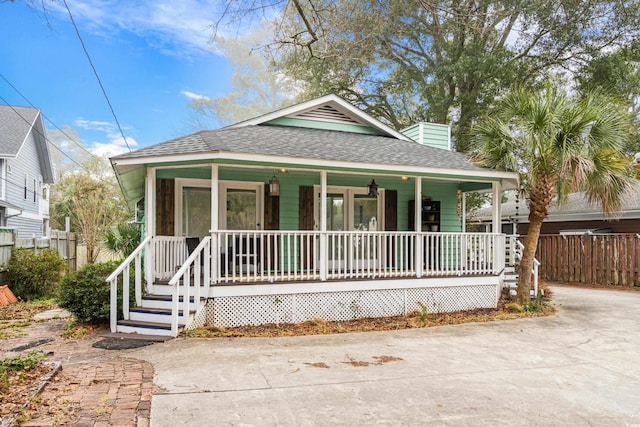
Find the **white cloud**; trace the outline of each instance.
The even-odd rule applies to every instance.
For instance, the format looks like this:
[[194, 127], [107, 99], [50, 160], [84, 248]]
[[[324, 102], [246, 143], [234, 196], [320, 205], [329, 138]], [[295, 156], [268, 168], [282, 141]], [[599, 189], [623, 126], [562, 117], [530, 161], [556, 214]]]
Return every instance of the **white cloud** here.
[[[219, 15], [220, 0], [183, 0], [179, 1], [165, 0], [124, 1], [120, 0], [68, 0], [68, 5], [76, 21], [93, 32], [102, 33], [108, 37], [117, 31], [126, 31], [144, 38], [150, 46], [166, 53], [191, 55], [210, 51], [209, 41], [212, 35], [212, 26]], [[68, 15], [62, 2], [52, 2], [53, 7], [61, 14]]]
[[109, 157], [124, 153], [129, 152], [129, 146], [133, 151], [138, 144], [135, 139], [131, 137], [127, 137], [126, 140], [128, 147], [127, 147], [122, 136], [112, 134], [107, 136], [110, 138], [110, 142], [106, 143], [95, 142], [92, 144], [91, 153], [100, 157]]
[[189, 91], [185, 90], [181, 90], [181, 94], [188, 98], [192, 100], [207, 100], [210, 98], [209, 97]]

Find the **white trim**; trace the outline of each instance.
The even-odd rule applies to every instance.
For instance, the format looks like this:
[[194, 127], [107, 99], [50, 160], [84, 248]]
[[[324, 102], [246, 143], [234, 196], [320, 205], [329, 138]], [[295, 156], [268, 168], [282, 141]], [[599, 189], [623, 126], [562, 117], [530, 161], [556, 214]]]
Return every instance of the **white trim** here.
[[[354, 215], [355, 207], [355, 195], [366, 195], [368, 190], [364, 187], [346, 186], [326, 186], [326, 194], [342, 194], [344, 198], [344, 210], [343, 215], [344, 219], [343, 228], [344, 231], [355, 231]], [[377, 199], [377, 222], [378, 226], [376, 231], [380, 231], [385, 230], [384, 217], [385, 217], [384, 202], [385, 192], [383, 188], [378, 188], [379, 193]], [[314, 229], [319, 230], [320, 219], [322, 218], [320, 210], [321, 203], [315, 195], [322, 191], [321, 185], [314, 185]], [[325, 208], [324, 217], [326, 223], [326, 197], [325, 200]], [[340, 231], [338, 230], [328, 230], [331, 231]], [[326, 229], [320, 231], [327, 231]]]
[[7, 218], [11, 217], [12, 218], [20, 218], [40, 221], [44, 219], [43, 215], [29, 212], [22, 210], [22, 212], [17, 215], [13, 215], [9, 212], [6, 213], [8, 213]]
[[343, 109], [347, 115], [351, 114], [368, 125], [377, 129], [386, 134], [405, 141], [411, 141], [411, 139], [381, 122], [334, 94], [330, 94], [312, 100], [269, 113], [244, 121], [229, 126], [226, 128], [235, 128], [253, 125], [259, 125], [276, 119], [293, 115], [328, 104], [339, 110]]
[[146, 237], [154, 236], [156, 233], [155, 223], [156, 207], [156, 196], [155, 192], [156, 184], [156, 168], [148, 167], [146, 173], [145, 204], [145, 231]]
[[500, 286], [500, 276], [470, 276], [468, 277], [434, 277], [417, 279], [413, 278], [405, 279], [366, 280], [317, 282], [297, 283], [269, 284], [211, 286], [208, 298], [240, 296], [316, 293], [394, 289], [407, 289], [441, 287], [461, 287], [477, 285], [491, 285]]
[[222, 230], [227, 230], [226, 211], [226, 204], [227, 192], [229, 189], [252, 190], [256, 190], [256, 230], [263, 230], [264, 216], [264, 183], [260, 182], [240, 181], [220, 181], [219, 192], [218, 214], [219, 216], [219, 228]]
[[[340, 168], [369, 170], [374, 170], [382, 172], [396, 172], [403, 175], [418, 175], [428, 177], [425, 175], [448, 175], [478, 178], [513, 180], [513, 186], [504, 187], [507, 189], [516, 188], [519, 177], [517, 173], [492, 170], [470, 170], [450, 168], [437, 168], [417, 166], [379, 164], [371, 163], [356, 163], [345, 161], [335, 161], [319, 159], [264, 155], [223, 152], [217, 153], [198, 153], [170, 156], [153, 156], [116, 160], [113, 165], [118, 166], [137, 165], [187, 161], [218, 160], [228, 160], [269, 163], [286, 165], [291, 164], [298, 165], [303, 164], [309, 168], [304, 170], [314, 171], [313, 166], [327, 168]], [[346, 173], [351, 171], [344, 172], [336, 170], [335, 173]], [[459, 178], [447, 179], [451, 181], [459, 180]], [[471, 182], [473, 181], [465, 178], [465, 181]], [[227, 166], [225, 163], [220, 166]], [[244, 167], [246, 165], [236, 165]]]

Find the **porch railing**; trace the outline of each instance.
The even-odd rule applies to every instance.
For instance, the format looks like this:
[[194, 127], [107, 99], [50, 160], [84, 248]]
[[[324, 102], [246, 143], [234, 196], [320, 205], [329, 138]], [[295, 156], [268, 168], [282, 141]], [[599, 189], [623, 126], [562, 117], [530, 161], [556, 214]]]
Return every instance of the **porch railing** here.
[[[193, 304], [194, 310], [197, 316], [199, 310], [204, 309], [204, 304], [201, 304], [201, 298], [208, 297], [211, 280], [211, 260], [210, 256], [211, 252], [211, 236], [206, 236], [192, 252], [173, 276], [168, 284], [173, 287], [172, 294], [171, 327], [172, 335], [177, 336], [178, 332], [180, 313], [182, 313], [182, 318], [186, 323], [189, 318], [191, 310], [191, 301], [193, 298]], [[183, 246], [185, 246], [183, 237]]]
[[[503, 270], [505, 261], [505, 240], [502, 234], [472, 233], [376, 232], [342, 231], [320, 232], [316, 231], [221, 231], [212, 234], [213, 266], [212, 280], [217, 283], [256, 282], [277, 282], [331, 279], [362, 279], [433, 276], [452, 276], [498, 274]], [[324, 255], [320, 253], [321, 239], [326, 239]]]
[[123, 318], [129, 320], [129, 310], [130, 280], [131, 268], [133, 264], [135, 302], [137, 306], [141, 305], [142, 297], [142, 288], [143, 256], [148, 261], [152, 246], [153, 241], [153, 237], [149, 236], [144, 239], [131, 255], [126, 258], [115, 271], [108, 276], [106, 280], [110, 285], [110, 328], [112, 332], [116, 332], [116, 327], [118, 315], [118, 298], [119, 294], [118, 285], [119, 280], [122, 285], [122, 309]]
[[185, 241], [185, 237], [173, 236], [156, 236], [154, 240], [155, 270], [155, 278], [162, 280], [168, 280], [172, 278], [188, 257], [188, 250]]

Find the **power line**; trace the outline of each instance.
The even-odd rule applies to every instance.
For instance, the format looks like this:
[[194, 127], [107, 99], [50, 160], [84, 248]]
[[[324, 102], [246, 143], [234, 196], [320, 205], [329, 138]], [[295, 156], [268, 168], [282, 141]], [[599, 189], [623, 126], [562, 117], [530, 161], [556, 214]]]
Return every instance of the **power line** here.
[[117, 126], [119, 130], [125, 144], [130, 152], [132, 151], [129, 145], [113, 108], [108, 96], [95, 67], [90, 56], [76, 24], [66, 0], [62, 0], [68, 12], [71, 21], [73, 25], [78, 38], [82, 46], [84, 52], [97, 80], [108, 105], [115, 120]]
[[33, 130], [43, 137], [46, 143], [48, 143], [57, 150], [70, 160], [88, 173], [90, 173], [84, 166], [64, 152], [51, 141], [41, 132], [37, 128], [33, 127], [33, 124], [23, 116], [11, 105], [8, 102], [5, 98], [0, 95], [0, 99], [8, 106], [24, 121], [28, 124], [31, 130]]
[[[63, 130], [59, 127], [41, 111], [40, 110], [41, 115], [50, 123], [71, 141], [73, 142], [84, 151], [92, 157], [97, 157], [92, 153], [80, 142], [76, 141]], [[24, 94], [19, 91], [1, 72], [0, 77], [32, 107], [37, 108], [34, 104], [29, 101]]]

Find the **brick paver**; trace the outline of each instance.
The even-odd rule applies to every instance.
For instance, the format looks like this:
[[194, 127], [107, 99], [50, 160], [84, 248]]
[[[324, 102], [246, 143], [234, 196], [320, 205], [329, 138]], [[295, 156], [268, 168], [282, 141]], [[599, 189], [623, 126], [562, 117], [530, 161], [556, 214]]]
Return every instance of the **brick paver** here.
[[90, 331], [89, 335], [76, 340], [65, 340], [59, 336], [67, 322], [63, 320], [53, 320], [35, 324], [25, 329], [25, 335], [14, 339], [0, 340], [0, 355], [4, 356], [15, 355], [7, 350], [45, 336], [54, 337], [54, 341], [20, 353], [26, 353], [32, 350], [42, 350], [49, 354], [48, 359], [62, 362], [62, 371], [54, 377], [25, 413], [26, 421], [20, 424], [27, 427], [58, 425], [69, 425], [97, 427], [102, 426], [128, 426], [145, 427], [149, 425], [154, 370], [152, 365], [148, 362], [127, 357], [127, 350], [105, 350], [92, 347], [93, 343], [102, 339], [102, 335], [107, 329]]

